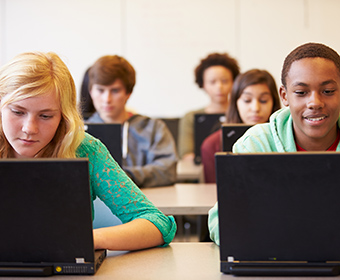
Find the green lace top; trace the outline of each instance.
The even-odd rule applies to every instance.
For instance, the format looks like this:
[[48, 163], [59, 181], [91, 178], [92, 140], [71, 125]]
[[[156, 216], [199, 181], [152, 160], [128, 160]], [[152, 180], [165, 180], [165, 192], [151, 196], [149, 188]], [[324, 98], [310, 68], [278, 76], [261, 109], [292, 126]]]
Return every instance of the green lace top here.
[[165, 245], [169, 244], [173, 239], [177, 228], [173, 216], [166, 216], [155, 207], [135, 184], [126, 174], [111, 156], [104, 144], [99, 140], [86, 133], [84, 139], [77, 150], [77, 158], [89, 158], [89, 165], [90, 183], [92, 203], [98, 197], [109, 207], [114, 215], [115, 215], [124, 223], [131, 221], [138, 218], [146, 219], [153, 223], [162, 233]]

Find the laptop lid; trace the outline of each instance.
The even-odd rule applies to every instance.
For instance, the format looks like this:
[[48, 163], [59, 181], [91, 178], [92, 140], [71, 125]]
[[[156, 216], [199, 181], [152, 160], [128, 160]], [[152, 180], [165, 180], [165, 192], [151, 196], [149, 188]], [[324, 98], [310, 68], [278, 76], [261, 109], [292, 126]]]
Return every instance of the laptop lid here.
[[1, 159], [0, 164], [0, 196], [2, 201], [0, 205], [0, 221], [1, 225], [0, 236], [0, 275], [18, 275], [23, 276], [59, 274], [94, 274], [105, 256], [105, 251], [97, 253], [99, 260], [95, 259], [92, 229], [92, 218], [89, 181], [88, 159]]
[[85, 131], [101, 141], [107, 148], [113, 157], [120, 166], [122, 166], [122, 135], [121, 124], [115, 124], [95, 123], [85, 123]]
[[338, 274], [340, 259], [340, 205], [339, 201], [340, 193], [338, 173], [340, 169], [340, 153], [331, 152], [319, 153], [309, 153], [290, 153], [244, 154], [216, 153], [217, 186], [218, 190], [220, 241], [220, 249], [221, 271], [240, 275], [311, 275]]
[[201, 146], [206, 137], [213, 133], [221, 128], [221, 124], [225, 121], [225, 114], [195, 114], [194, 119], [194, 148], [195, 156], [194, 160], [196, 164], [200, 164], [201, 162]]
[[244, 124], [242, 123], [234, 124], [236, 123], [232, 124], [222, 124], [222, 147], [223, 151], [228, 152], [232, 152], [232, 148], [235, 142], [253, 125]]

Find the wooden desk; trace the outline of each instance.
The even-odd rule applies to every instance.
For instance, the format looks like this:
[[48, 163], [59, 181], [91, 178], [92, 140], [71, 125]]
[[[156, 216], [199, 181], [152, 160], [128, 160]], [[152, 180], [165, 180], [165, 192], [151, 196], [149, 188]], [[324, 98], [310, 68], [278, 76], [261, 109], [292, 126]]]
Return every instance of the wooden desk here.
[[154, 204], [158, 208], [166, 215], [207, 215], [209, 210], [213, 207], [217, 200], [217, 191], [216, 184], [179, 183], [171, 186], [152, 188], [146, 188], [142, 189], [143, 192]]
[[[160, 279], [165, 280], [210, 279], [208, 280], [219, 279], [256, 280], [263, 279], [263, 277], [236, 277], [220, 273], [219, 247], [212, 243], [181, 243], [173, 243], [169, 246], [164, 248], [155, 248], [133, 252], [121, 252], [109, 251], [108, 256], [104, 261], [102, 265], [94, 276], [54, 276], [50, 279], [57, 280], [64, 280], [87, 279], [95, 280], [100, 279], [108, 279], [119, 280], [124, 279], [135, 280], [133, 279], [142, 280], [146, 279], [151, 280], [156, 280]], [[280, 277], [280, 279], [285, 278], [290, 280], [297, 279], [301, 279], [305, 280], [310, 279], [320, 280], [331, 279], [328, 277]], [[20, 276], [20, 280], [32, 280], [32, 277], [26, 278]], [[1, 279], [14, 279], [7, 277], [1, 277]]]
[[192, 181], [196, 181], [199, 183], [204, 183], [204, 173], [203, 166], [202, 164], [198, 165], [195, 164], [193, 160], [179, 160], [177, 164], [177, 181], [179, 182]]

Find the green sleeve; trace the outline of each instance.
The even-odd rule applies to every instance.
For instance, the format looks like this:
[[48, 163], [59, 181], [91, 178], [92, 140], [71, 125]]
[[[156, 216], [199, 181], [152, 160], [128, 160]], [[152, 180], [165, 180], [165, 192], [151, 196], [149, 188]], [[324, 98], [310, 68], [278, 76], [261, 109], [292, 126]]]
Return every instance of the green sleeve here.
[[155, 207], [135, 184], [126, 174], [111, 156], [106, 147], [98, 140], [87, 134], [85, 139], [78, 149], [77, 153], [78, 157], [87, 157], [89, 160], [89, 167], [91, 191], [92, 201], [98, 197], [110, 208], [111, 212], [115, 215], [124, 223], [137, 219], [145, 219], [150, 221], [159, 229], [163, 236], [164, 241], [166, 245], [170, 243], [174, 237], [177, 229], [175, 221], [172, 216], [166, 216]]
[[209, 211], [208, 220], [208, 226], [211, 240], [215, 242], [218, 245], [220, 245], [219, 230], [218, 208], [218, 203], [216, 203], [213, 208], [212, 207]]

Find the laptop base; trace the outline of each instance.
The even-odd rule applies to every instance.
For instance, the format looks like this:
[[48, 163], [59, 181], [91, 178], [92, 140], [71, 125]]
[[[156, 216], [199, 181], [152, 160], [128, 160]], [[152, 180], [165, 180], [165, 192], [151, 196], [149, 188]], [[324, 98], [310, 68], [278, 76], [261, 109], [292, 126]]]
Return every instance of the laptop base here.
[[44, 267], [0, 267], [0, 276], [49, 276], [53, 275], [53, 266], [48, 266]]
[[335, 276], [340, 275], [340, 263], [319, 263], [321, 264], [313, 263], [248, 263], [233, 263], [221, 262], [221, 272], [238, 276]]

